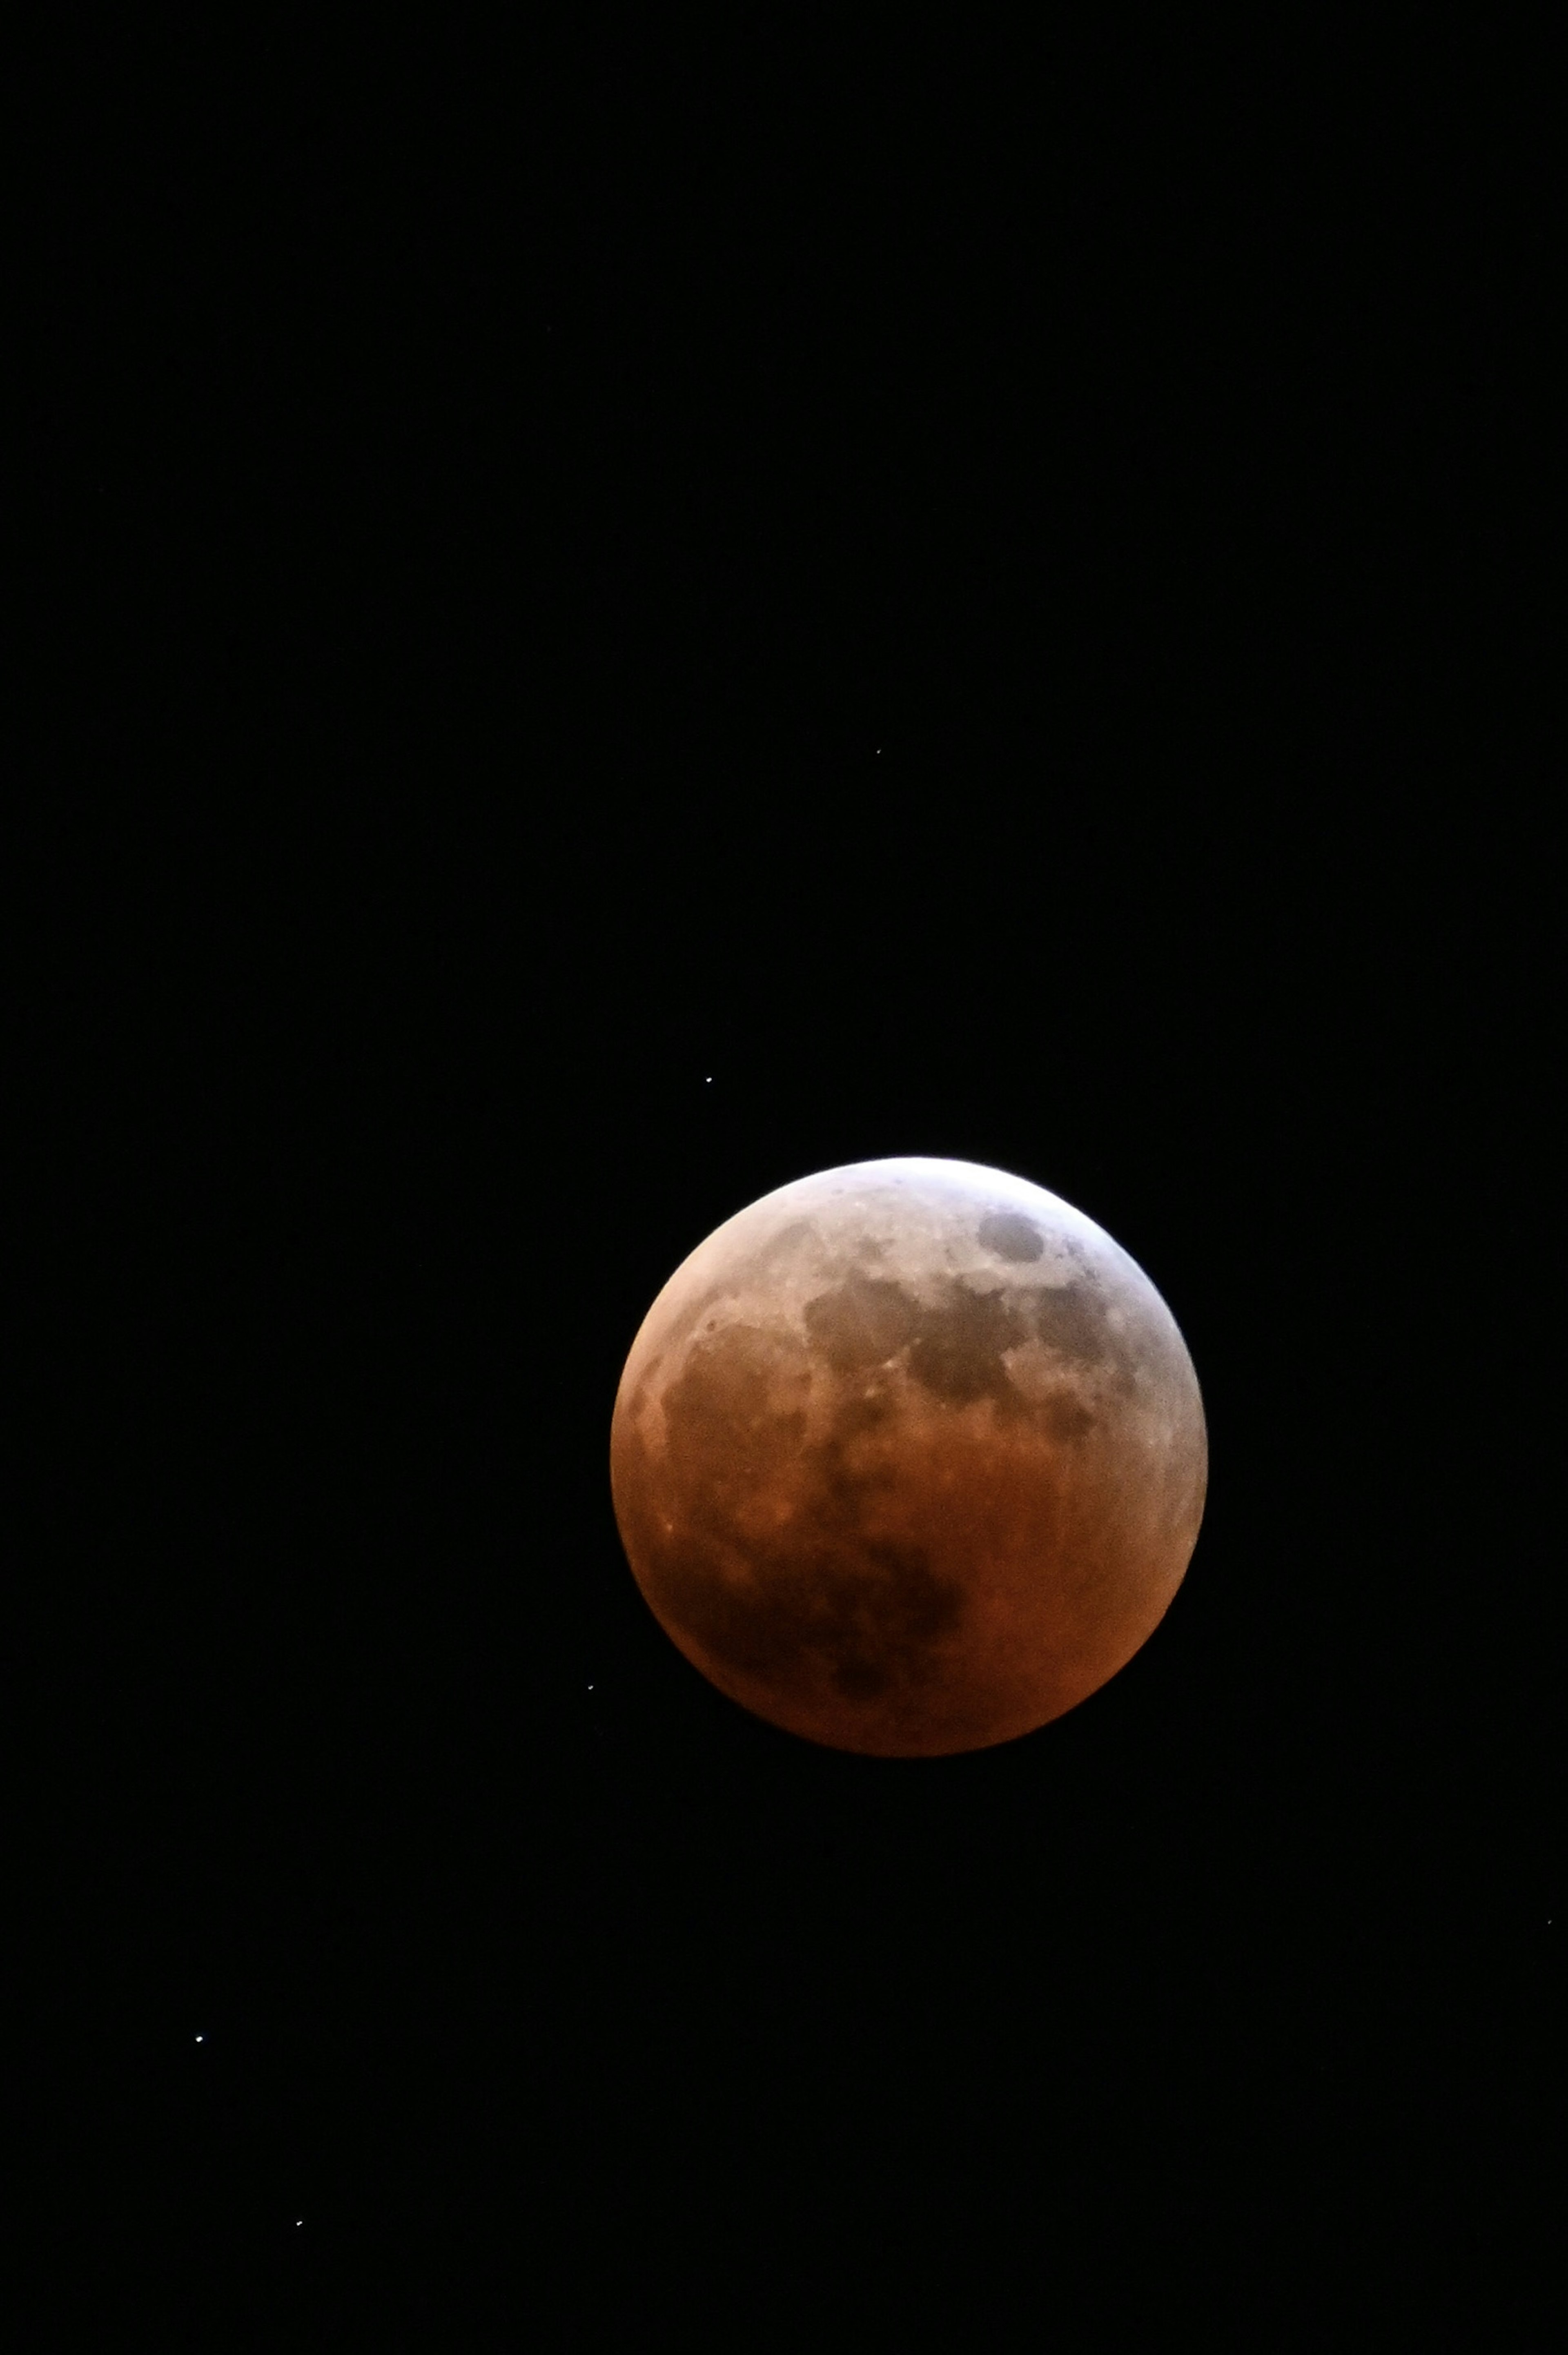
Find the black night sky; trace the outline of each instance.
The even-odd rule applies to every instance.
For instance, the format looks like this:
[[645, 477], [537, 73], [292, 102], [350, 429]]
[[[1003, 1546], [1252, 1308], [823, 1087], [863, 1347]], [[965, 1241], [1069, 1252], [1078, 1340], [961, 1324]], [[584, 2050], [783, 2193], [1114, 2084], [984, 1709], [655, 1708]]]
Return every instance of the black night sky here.
[[[1386, 53], [1305, 35], [848, 39], [789, 30], [348, 41], [137, 29], [62, 69], [43, 111], [40, 666], [52, 702], [37, 1021], [49, 1281], [38, 1364], [50, 1419], [37, 1732], [26, 1777], [69, 2038], [37, 2025], [52, 2346], [82, 2299], [165, 2347], [1140, 2347], [1200, 2331], [1255, 2348], [1414, 2345], [1418, 2318], [1470, 2315], [1457, 2344], [1532, 2347], [1549, 1928], [1545, 1519], [1528, 1495], [1547, 1435], [1531, 1284], [1546, 1076], [1529, 1033], [1545, 977], [1539, 761], [1537, 124], [1524, 61], [1413, 23]], [[744, 1716], [688, 1668], [639, 1601], [609, 1508], [607, 1423], [625, 1349], [657, 1287], [720, 1219], [795, 1176], [897, 1152], [1014, 1169], [1086, 1209], [1149, 1270], [1189, 1338], [1211, 1423], [1209, 1513], [1188, 1581], [1156, 1638], [1100, 1696], [1026, 1742], [950, 1762], [895, 1765], [815, 1750]]]

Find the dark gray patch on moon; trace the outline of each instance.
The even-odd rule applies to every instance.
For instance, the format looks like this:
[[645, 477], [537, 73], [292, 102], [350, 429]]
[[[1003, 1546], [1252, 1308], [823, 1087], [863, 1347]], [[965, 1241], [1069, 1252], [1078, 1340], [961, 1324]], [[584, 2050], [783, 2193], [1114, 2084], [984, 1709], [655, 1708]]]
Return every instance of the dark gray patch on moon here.
[[864, 1370], [886, 1362], [908, 1343], [919, 1327], [922, 1313], [915, 1299], [898, 1283], [852, 1271], [838, 1285], [806, 1301], [803, 1314], [809, 1339], [837, 1373], [845, 1374]]
[[1044, 1244], [1040, 1231], [1031, 1220], [1016, 1212], [991, 1212], [982, 1219], [977, 1229], [977, 1238], [983, 1247], [1006, 1262], [1021, 1264], [1037, 1261], [1043, 1255]]
[[1037, 1337], [1053, 1352], [1091, 1364], [1106, 1356], [1112, 1345], [1105, 1302], [1098, 1288], [1089, 1283], [1074, 1282], [1064, 1286], [1041, 1289], [1031, 1295], [1032, 1320]]
[[1000, 1293], [981, 1293], [953, 1280], [937, 1305], [922, 1308], [919, 1329], [909, 1355], [910, 1372], [930, 1391], [951, 1404], [965, 1405], [987, 1396], [1001, 1405], [1022, 1404], [1002, 1360], [1002, 1352], [1027, 1338], [1027, 1327]]
[[[965, 1405], [987, 1397], [1003, 1408], [1019, 1408], [1023, 1403], [1009, 1377], [1002, 1354], [1029, 1338], [1029, 1326], [1002, 1291], [981, 1291], [951, 1278], [935, 1303], [923, 1302], [902, 1284], [852, 1271], [838, 1284], [805, 1302], [804, 1318], [810, 1347], [841, 1377], [868, 1373], [906, 1351], [909, 1372], [925, 1390], [953, 1405]], [[1070, 1305], [1063, 1312], [1068, 1328], [1075, 1332], [1083, 1324], [1083, 1313]]]

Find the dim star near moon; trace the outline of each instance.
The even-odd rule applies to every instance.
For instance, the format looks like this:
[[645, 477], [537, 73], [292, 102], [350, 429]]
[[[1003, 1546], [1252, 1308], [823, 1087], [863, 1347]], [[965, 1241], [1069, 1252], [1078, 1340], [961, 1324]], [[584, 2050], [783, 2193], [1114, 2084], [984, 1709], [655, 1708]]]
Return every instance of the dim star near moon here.
[[757, 1716], [824, 1746], [888, 1757], [937, 1756], [986, 1747], [1025, 1734], [1077, 1705], [1125, 1666], [1162, 1618], [1188, 1567], [1202, 1514], [1207, 1472], [1206, 1426], [1193, 1364], [1171, 1314], [1144, 1271], [1092, 1220], [1028, 1180], [960, 1161], [904, 1157], [835, 1168], [780, 1188], [728, 1220], [684, 1262], [655, 1300], [633, 1344], [615, 1400], [611, 1446], [613, 1508], [633, 1572], [652, 1611], [680, 1650], [719, 1689]]

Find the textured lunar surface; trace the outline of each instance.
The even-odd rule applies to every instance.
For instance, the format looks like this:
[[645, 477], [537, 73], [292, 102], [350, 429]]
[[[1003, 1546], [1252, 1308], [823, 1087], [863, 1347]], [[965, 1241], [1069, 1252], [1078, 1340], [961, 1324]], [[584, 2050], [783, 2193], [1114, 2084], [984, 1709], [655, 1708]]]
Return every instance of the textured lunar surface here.
[[1206, 1492], [1207, 1438], [1196, 1373], [1175, 1321], [1146, 1273], [1092, 1220], [1029, 1181], [964, 1162], [911, 1158], [851, 1165], [788, 1184], [728, 1220], [692, 1253], [658, 1295], [633, 1344], [615, 1401], [611, 1445], [613, 1508], [633, 1572], [656, 1616], [686, 1657], [721, 1690], [762, 1718], [821, 1744], [886, 1757], [948, 1754], [1014, 1739], [1074, 1707], [1125, 1665], [1163, 1617], [1192, 1555]]

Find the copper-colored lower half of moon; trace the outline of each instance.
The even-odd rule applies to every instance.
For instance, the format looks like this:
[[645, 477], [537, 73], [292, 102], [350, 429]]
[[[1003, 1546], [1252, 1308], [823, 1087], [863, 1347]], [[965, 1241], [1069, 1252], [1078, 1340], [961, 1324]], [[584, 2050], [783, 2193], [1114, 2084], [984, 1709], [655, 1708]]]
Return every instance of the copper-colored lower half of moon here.
[[724, 1325], [679, 1358], [678, 1371], [629, 1368], [612, 1428], [612, 1477], [616, 1516], [635, 1575], [654, 1613], [683, 1653], [722, 1691], [763, 1719], [825, 1745], [881, 1756], [942, 1755], [996, 1744], [1030, 1731], [1084, 1700], [1130, 1659], [1163, 1615], [1187, 1568], [1201, 1509], [1207, 1456], [1194, 1389], [1188, 1421], [1163, 1449], [1113, 1400], [1089, 1416], [1066, 1394], [1022, 1401], [1000, 1387], [993, 1396], [944, 1396], [896, 1367], [838, 1369], [775, 1328]]

